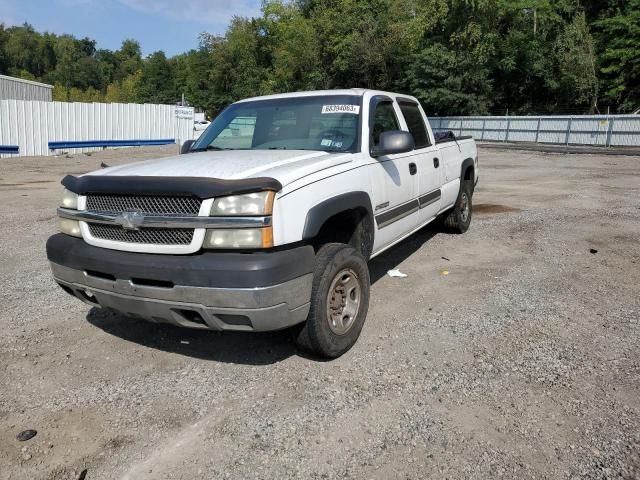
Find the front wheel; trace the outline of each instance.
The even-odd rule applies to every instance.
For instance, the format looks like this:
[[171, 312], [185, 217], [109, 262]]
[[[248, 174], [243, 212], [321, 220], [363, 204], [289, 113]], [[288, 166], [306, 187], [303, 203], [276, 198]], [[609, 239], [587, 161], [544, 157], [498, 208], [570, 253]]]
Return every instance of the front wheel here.
[[370, 282], [368, 267], [362, 255], [349, 245], [337, 243], [331, 243], [321, 247], [316, 256], [310, 311], [306, 323], [298, 328], [295, 339], [298, 346], [316, 355], [327, 358], [337, 358], [350, 349], [358, 339], [366, 318], [369, 300]]
[[446, 215], [444, 218], [444, 224], [447, 229], [452, 232], [461, 234], [466, 232], [470, 226], [472, 215], [472, 191], [470, 183], [466, 181], [461, 184], [461, 186], [458, 197], [454, 206]]

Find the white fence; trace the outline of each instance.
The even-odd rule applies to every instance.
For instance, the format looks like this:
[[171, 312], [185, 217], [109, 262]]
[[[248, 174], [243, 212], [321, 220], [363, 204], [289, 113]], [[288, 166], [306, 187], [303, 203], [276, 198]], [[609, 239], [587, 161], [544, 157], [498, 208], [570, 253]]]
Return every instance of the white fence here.
[[[12, 100], [0, 100], [0, 157], [8, 156], [6, 147], [18, 148], [18, 156], [50, 155], [59, 154], [62, 150], [50, 150], [50, 142], [126, 140], [173, 140], [179, 145], [194, 137], [193, 110], [169, 105], [76, 103]], [[640, 146], [640, 115], [615, 115], [611, 116], [525, 116], [433, 117], [429, 119], [434, 132], [452, 130], [457, 136], [470, 135], [479, 141], [520, 142], [604, 146]], [[71, 148], [65, 147], [64, 151], [85, 152], [99, 150], [101, 147], [81, 148]]]
[[573, 145], [612, 146], [640, 146], [640, 115], [604, 115], [600, 116], [488, 116], [466, 117], [431, 117], [430, 122], [434, 132], [452, 130], [457, 136], [468, 135], [472, 136], [478, 141], [526, 142]]
[[[52, 155], [62, 152], [49, 149], [49, 142], [124, 140], [144, 140], [173, 139], [178, 146], [193, 137], [193, 110], [181, 107], [177, 116], [175, 105], [78, 103], [11, 100], [1, 100], [0, 105], [0, 146], [19, 146], [19, 156]], [[64, 149], [73, 153], [99, 150], [100, 147]], [[191, 111], [191, 117], [185, 114], [186, 109]]]

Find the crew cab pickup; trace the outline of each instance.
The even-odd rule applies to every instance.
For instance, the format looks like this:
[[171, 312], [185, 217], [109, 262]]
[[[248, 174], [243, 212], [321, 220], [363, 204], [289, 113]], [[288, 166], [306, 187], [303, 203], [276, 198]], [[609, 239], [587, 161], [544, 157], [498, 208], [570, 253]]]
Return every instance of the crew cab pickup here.
[[478, 179], [478, 159], [474, 139], [434, 134], [418, 101], [411, 96], [363, 89], [352, 89], [281, 94], [241, 100], [225, 109], [196, 140], [183, 143], [181, 155], [108, 168], [77, 177], [66, 175], [58, 214], [61, 232], [49, 238], [46, 251], [56, 282], [70, 294], [92, 306], [115, 310], [126, 316], [194, 328], [216, 330], [265, 331], [291, 327], [298, 345], [320, 356], [334, 358], [344, 353], [357, 341], [367, 314], [371, 286], [367, 262], [439, 217], [448, 230], [463, 234], [471, 222], [473, 192]]

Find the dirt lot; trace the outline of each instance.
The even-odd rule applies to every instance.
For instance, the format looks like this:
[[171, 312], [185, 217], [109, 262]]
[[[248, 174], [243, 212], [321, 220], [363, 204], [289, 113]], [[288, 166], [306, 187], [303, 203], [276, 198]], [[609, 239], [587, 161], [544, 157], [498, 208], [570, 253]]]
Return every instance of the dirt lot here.
[[[55, 209], [61, 188], [58, 182], [65, 173], [82, 173], [110, 163], [170, 153], [171, 149], [121, 151], [61, 158], [4, 159], [0, 161], [0, 434], [0, 479], [134, 479], [437, 478], [640, 478], [640, 158], [481, 150], [482, 171], [471, 230], [463, 236], [451, 236], [429, 227], [372, 262], [372, 303], [362, 336], [353, 350], [334, 362], [321, 362], [299, 355], [283, 333], [260, 335], [204, 333], [145, 323], [94, 310], [64, 294], [52, 281], [44, 252], [46, 238], [56, 230]], [[17, 442], [16, 433], [35, 428], [38, 435], [26, 442]], [[389, 278], [384, 272], [397, 266], [408, 278]]]

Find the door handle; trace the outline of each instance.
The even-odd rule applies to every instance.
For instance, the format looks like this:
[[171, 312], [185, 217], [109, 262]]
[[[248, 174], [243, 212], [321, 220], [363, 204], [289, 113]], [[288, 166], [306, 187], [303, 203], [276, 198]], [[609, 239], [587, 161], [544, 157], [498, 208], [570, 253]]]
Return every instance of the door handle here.
[[417, 167], [415, 163], [410, 163], [409, 166], [409, 171], [411, 175], [415, 175], [417, 172]]
[[439, 166], [439, 160], [437, 157], [433, 159], [434, 167], [434, 168], [438, 168]]

